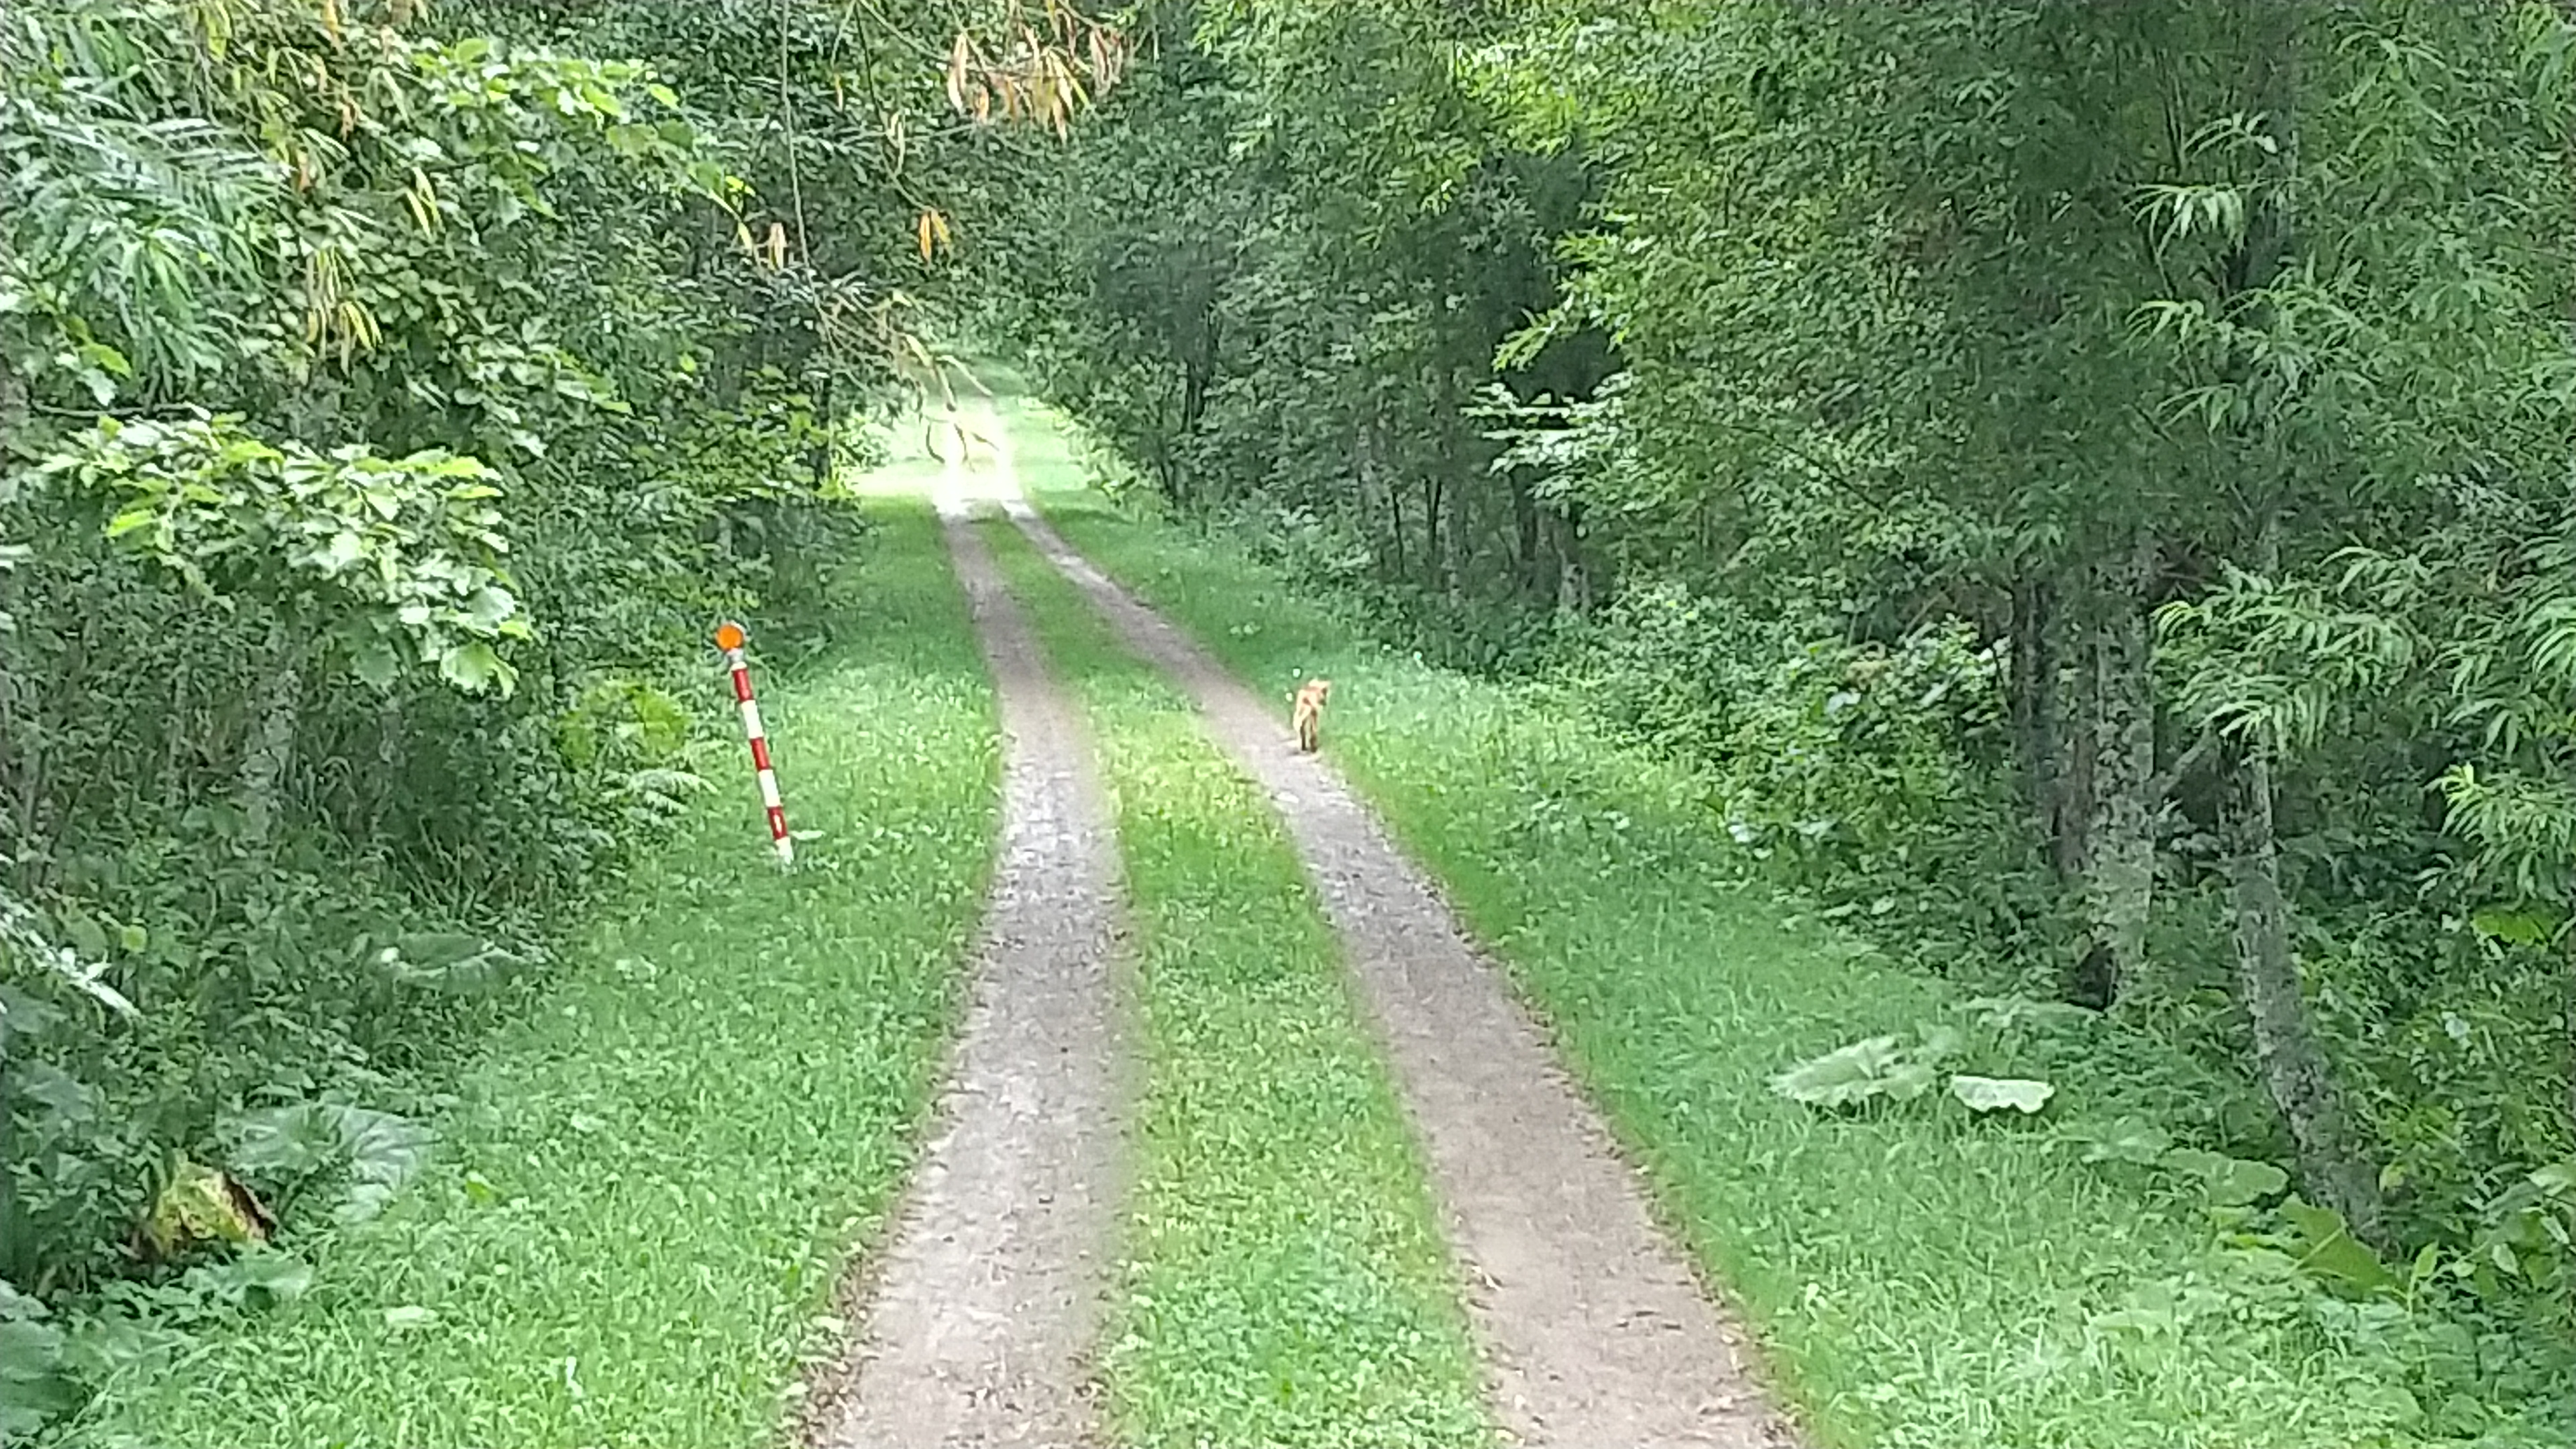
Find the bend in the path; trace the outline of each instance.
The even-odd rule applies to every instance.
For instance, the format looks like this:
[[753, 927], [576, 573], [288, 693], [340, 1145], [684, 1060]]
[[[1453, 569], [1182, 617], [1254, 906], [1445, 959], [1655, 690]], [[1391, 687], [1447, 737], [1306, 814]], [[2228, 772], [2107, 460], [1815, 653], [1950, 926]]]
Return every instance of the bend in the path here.
[[1794, 1442], [1765, 1400], [1729, 1326], [1701, 1290], [1684, 1255], [1653, 1223], [1642, 1186], [1495, 966], [1477, 954], [1450, 912], [1367, 810], [1319, 759], [1294, 752], [1281, 709], [1268, 708], [1191, 641], [1088, 564], [1010, 489], [1003, 506], [1043, 552], [1094, 599], [1135, 649], [1177, 678], [1198, 702], [1215, 736], [1272, 794], [1345, 942], [1429, 1159], [1464, 1268], [1497, 1419], [1520, 1444], [1558, 1449], [1751, 1449]]
[[1123, 1066], [1128, 1043], [1114, 963], [1119, 893], [1115, 833], [1078, 714], [956, 499], [942, 498], [943, 525], [998, 689], [1006, 744], [1002, 844], [969, 1008], [937, 1137], [929, 1144], [891, 1241], [869, 1272], [868, 1322], [859, 1351], [817, 1398], [810, 1441], [824, 1449], [940, 1449], [961, 1446], [1062, 1449], [1088, 1440], [1093, 1417], [1088, 1365], [1109, 1273], [1133, 1087]]

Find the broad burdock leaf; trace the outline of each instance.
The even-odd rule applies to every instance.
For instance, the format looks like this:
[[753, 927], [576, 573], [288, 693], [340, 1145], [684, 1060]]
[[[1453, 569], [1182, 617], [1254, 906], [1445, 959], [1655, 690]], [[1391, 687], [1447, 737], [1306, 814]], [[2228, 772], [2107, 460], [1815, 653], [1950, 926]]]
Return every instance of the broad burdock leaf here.
[[47, 1420], [78, 1405], [78, 1390], [61, 1372], [66, 1337], [61, 1330], [32, 1316], [0, 1317], [0, 1442], [12, 1442], [36, 1432]]
[[2024, 1027], [2042, 1029], [2077, 1026], [2093, 1020], [2097, 1014], [2083, 1007], [2057, 1002], [2036, 1001], [2017, 997], [1980, 997], [1963, 1003], [1961, 1008], [1974, 1015], [1981, 1024], [1996, 1030]]
[[340, 1103], [306, 1102], [243, 1114], [229, 1129], [236, 1144], [230, 1160], [237, 1169], [293, 1185], [330, 1167], [346, 1166], [351, 1182], [350, 1192], [334, 1213], [343, 1223], [370, 1219], [424, 1168], [436, 1141], [429, 1128], [398, 1115]]
[[343, 1223], [363, 1220], [376, 1214], [425, 1167], [436, 1140], [429, 1128], [396, 1115], [353, 1107], [340, 1108], [341, 1133], [348, 1150], [354, 1184], [349, 1199], [334, 1214]]
[[260, 1299], [279, 1304], [298, 1298], [308, 1291], [314, 1279], [314, 1269], [299, 1258], [268, 1248], [259, 1248], [229, 1260], [206, 1265], [190, 1275], [191, 1279], [214, 1297], [235, 1306], [261, 1306]]
[[2039, 1112], [2054, 1095], [2055, 1089], [2051, 1083], [2035, 1079], [1997, 1078], [1956, 1073], [1949, 1081], [1951, 1094], [1973, 1111], [1981, 1113], [2012, 1109], [2027, 1115]]
[[2294, 1196], [2280, 1205], [2280, 1215], [2287, 1225], [2291, 1249], [2304, 1270], [2338, 1290], [2358, 1294], [2396, 1294], [2406, 1285], [2374, 1252], [2351, 1236], [2344, 1217], [2333, 1210], [2308, 1203]]
[[1903, 1089], [1896, 1076], [1904, 1061], [1896, 1035], [1868, 1038], [1807, 1061], [1773, 1077], [1770, 1085], [1775, 1094], [1813, 1106], [1842, 1107]]
[[2171, 1146], [2170, 1135], [2155, 1124], [2140, 1118], [2124, 1117], [2104, 1123], [2080, 1123], [2066, 1129], [2066, 1139], [2081, 1146], [2083, 1160], [2089, 1163], [2120, 1161], [2146, 1166], [2158, 1165]]
[[2288, 1174], [2276, 1165], [2193, 1148], [2179, 1148], [2166, 1152], [2160, 1160], [2164, 1167], [2200, 1179], [2211, 1206], [2226, 1207], [2246, 1206], [2278, 1194], [2288, 1188]]
[[21, 1292], [5, 1279], [0, 1279], [0, 1320], [43, 1317], [47, 1311], [39, 1300]]

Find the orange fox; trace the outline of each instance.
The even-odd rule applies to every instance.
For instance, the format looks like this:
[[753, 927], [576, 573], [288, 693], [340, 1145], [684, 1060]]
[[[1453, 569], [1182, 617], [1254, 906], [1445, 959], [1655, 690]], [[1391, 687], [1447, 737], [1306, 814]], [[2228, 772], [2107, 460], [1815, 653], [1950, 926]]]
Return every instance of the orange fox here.
[[1292, 719], [1300, 751], [1312, 753], [1317, 750], [1321, 712], [1331, 686], [1327, 679], [1309, 679], [1298, 691], [1295, 697]]

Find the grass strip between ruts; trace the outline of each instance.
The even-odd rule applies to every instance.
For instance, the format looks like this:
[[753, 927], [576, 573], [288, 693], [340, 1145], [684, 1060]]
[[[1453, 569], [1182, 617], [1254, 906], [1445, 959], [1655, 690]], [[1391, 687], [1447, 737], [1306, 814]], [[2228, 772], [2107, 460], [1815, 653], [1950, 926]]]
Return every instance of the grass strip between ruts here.
[[[2139, 1190], [2051, 1140], [2046, 1125], [1975, 1121], [1927, 1108], [1838, 1121], [1769, 1092], [1772, 1073], [1866, 1035], [1911, 1032], [1940, 1014], [1945, 989], [1744, 888], [1733, 844], [1682, 771], [1599, 735], [1524, 691], [1427, 667], [1375, 643], [1292, 581], [1223, 544], [1130, 516], [1092, 489], [1058, 418], [1018, 397], [1004, 402], [1023, 486], [1069, 542], [1212, 649], [1259, 691], [1281, 694], [1314, 673], [1335, 680], [1325, 749], [1509, 966], [1522, 993], [1552, 1023], [1571, 1066], [1642, 1161], [1690, 1250], [1749, 1312], [1784, 1392], [1825, 1444], [1908, 1449], [2383, 1449], [2416, 1444], [2383, 1362], [2327, 1339], [2296, 1316], [2176, 1318], [2176, 1332], [2126, 1332], [2101, 1314], [2169, 1299], [2213, 1268], [2198, 1207]], [[2061, 1094], [2051, 1118], [2089, 1110]]]
[[1130, 898], [1145, 1061], [1137, 1184], [1103, 1359], [1114, 1441], [1147, 1449], [1192, 1449], [1201, 1445], [1405, 1449], [1489, 1444], [1472, 1346], [1421, 1161], [1348, 983], [1335, 938], [1267, 798], [1211, 743], [1183, 696], [1119, 644], [1079, 594], [1006, 524], [986, 524], [996, 555], [1090, 718], [1116, 808]]
[[749, 1446], [774, 1439], [803, 1355], [838, 1346], [824, 1314], [850, 1248], [871, 1238], [905, 1166], [957, 1008], [960, 967], [987, 883], [998, 804], [997, 722], [969, 620], [927, 508], [880, 502], [870, 509], [883, 526], [857, 571], [842, 657], [761, 694], [792, 824], [816, 831], [790, 875], [773, 865], [748, 774], [709, 770], [718, 791], [612, 898], [535, 1012], [499, 1033], [463, 1076], [432, 1167], [381, 1218], [325, 1243], [310, 1293], [200, 1341], [166, 1373], [111, 1387], [68, 1438], [74, 1444], [230, 1449]]

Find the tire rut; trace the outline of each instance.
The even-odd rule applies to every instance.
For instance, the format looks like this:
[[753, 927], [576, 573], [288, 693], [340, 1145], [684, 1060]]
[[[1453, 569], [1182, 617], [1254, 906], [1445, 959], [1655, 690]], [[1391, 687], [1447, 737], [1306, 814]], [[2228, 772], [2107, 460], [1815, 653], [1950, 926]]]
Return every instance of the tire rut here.
[[1653, 1222], [1644, 1189], [1498, 968], [1479, 954], [1449, 910], [1367, 810], [1318, 758], [1295, 753], [1283, 721], [1193, 642], [1086, 562], [1023, 500], [1005, 497], [1004, 510], [1055, 566], [1081, 587], [1136, 650], [1176, 679], [1197, 702], [1215, 737], [1271, 794], [1343, 940], [1430, 1164], [1486, 1362], [1489, 1404], [1512, 1442], [1538, 1449], [1768, 1449], [1797, 1441], [1769, 1405], [1735, 1330], [1705, 1293], [1686, 1257]]
[[854, 1352], [816, 1383], [806, 1414], [805, 1442], [819, 1449], [1055, 1449], [1093, 1442], [1096, 1418], [1090, 1361], [1109, 1279], [1134, 1094], [1116, 942], [1122, 936], [1117, 839], [1081, 718], [957, 500], [942, 499], [943, 524], [998, 693], [1005, 746], [1001, 847], [974, 971], [972, 995], [936, 1124], [888, 1242], [851, 1288], [868, 1320]]

